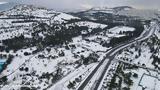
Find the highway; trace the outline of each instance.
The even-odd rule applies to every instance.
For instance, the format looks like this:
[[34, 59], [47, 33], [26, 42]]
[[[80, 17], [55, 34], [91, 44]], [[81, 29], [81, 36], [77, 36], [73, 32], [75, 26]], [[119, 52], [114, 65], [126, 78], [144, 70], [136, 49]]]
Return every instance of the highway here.
[[[106, 52], [106, 56], [104, 58], [97, 66], [90, 74], [86, 79], [77, 89], [78, 90], [85, 90], [85, 88], [94, 77], [96, 73], [100, 70], [100, 68], [104, 67], [101, 74], [98, 76], [97, 75], [97, 79], [93, 79], [96, 81], [94, 81], [94, 85], [92, 87], [93, 90], [98, 90], [100, 84], [107, 70], [115, 56], [119, 51], [133, 44], [147, 39], [154, 34], [154, 33], [157, 28], [158, 26], [158, 28], [160, 27], [156, 24], [158, 23], [156, 21], [153, 25], [152, 24], [148, 30], [144, 30], [146, 31], [139, 37], [133, 40], [127, 41], [129, 42], [125, 42], [122, 44], [118, 44], [120, 45], [116, 46], [110, 50]], [[104, 61], [107, 59], [109, 59], [109, 61], [107, 62]], [[102, 66], [102, 64], [104, 65], [106, 66]]]

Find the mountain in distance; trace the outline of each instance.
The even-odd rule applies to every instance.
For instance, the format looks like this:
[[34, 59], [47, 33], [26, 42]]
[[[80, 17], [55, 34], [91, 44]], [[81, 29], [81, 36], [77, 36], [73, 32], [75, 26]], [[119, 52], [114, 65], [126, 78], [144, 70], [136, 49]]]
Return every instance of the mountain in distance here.
[[115, 7], [112, 9], [119, 11], [124, 10], [128, 10], [135, 9], [133, 7], [129, 6], [120, 6], [119, 7]]
[[[123, 84], [116, 84], [116, 86], [121, 86], [120, 90], [127, 88], [123, 85], [131, 86], [128, 88], [134, 88], [134, 86], [139, 84], [132, 81], [140, 80], [142, 75], [141, 70], [146, 71], [144, 72], [151, 73], [147, 67], [149, 65], [143, 62], [149, 59], [146, 55], [150, 55], [152, 57], [153, 53], [158, 52], [157, 49], [160, 51], [158, 46], [160, 46], [159, 41], [157, 37], [160, 36], [159, 32], [160, 28], [158, 22], [151, 22], [151, 24], [146, 20], [142, 23], [141, 19], [131, 16], [136, 16], [136, 14], [145, 15], [152, 18], [154, 17], [149, 15], [159, 15], [151, 12], [159, 12], [155, 10], [147, 11], [149, 10], [140, 10], [133, 8], [129, 6], [121, 6], [112, 8], [104, 7], [96, 7], [85, 11], [68, 13], [53, 10], [42, 7], [36, 7], [33, 5], [17, 5], [10, 9], [9, 7], [5, 8], [5, 5], [9, 5], [9, 3], [5, 3], [1, 13], [0, 18], [0, 51], [2, 55], [4, 63], [0, 72], [0, 90], [8, 90], [8, 88], [14, 90], [69, 90], [76, 89], [81, 90], [78, 85], [88, 87], [96, 86], [102, 88], [106, 90], [106, 85], [110, 85], [110, 80], [115, 79], [120, 79], [114, 74], [121, 75], [122, 77], [122, 82], [118, 82]], [[132, 63], [132, 60], [136, 60], [136, 62], [144, 68], [137, 68], [137, 70], [129, 67], [122, 60], [126, 62]], [[132, 70], [137, 71], [135, 75], [136, 78], [129, 78], [123, 77], [129, 75], [127, 70]], [[151, 39], [147, 42], [143, 39], [148, 38], [153, 34], [156, 38]], [[112, 61], [122, 57], [121, 63], [117, 62], [112, 62]], [[155, 65], [159, 66], [157, 58], [152, 66], [154, 67]], [[124, 80], [129, 80], [133, 84], [126, 84]], [[94, 84], [98, 80], [103, 85]], [[119, 69], [124, 72], [123, 76], [121, 72], [115, 72]], [[125, 50], [124, 48], [130, 45], [132, 46]], [[160, 53], [155, 53], [155, 60], [158, 54]], [[145, 41], [141, 44], [141, 38]], [[142, 62], [138, 59], [142, 57]], [[16, 83], [16, 87], [11, 87]], [[103, 80], [100, 80], [101, 77], [104, 77]], [[117, 83], [117, 82], [111, 83], [111, 85]], [[152, 46], [157, 47], [155, 50]], [[123, 68], [119, 68], [119, 66], [123, 66]], [[2, 11], [6, 9], [10, 10]], [[140, 39], [134, 39], [138, 37]], [[152, 39], [154, 43], [152, 45]], [[116, 78], [112, 77], [115, 75]], [[149, 46], [146, 48], [147, 44]], [[155, 77], [157, 74], [155, 72]]]
[[17, 5], [17, 3], [9, 2], [4, 2], [6, 3], [1, 3], [0, 6], [0, 11], [4, 11], [10, 9], [16, 5]]
[[[111, 8], [105, 7], [95, 7], [88, 10], [83, 11], [75, 13], [71, 13], [76, 16], [77, 16], [77, 15], [84, 18], [90, 18], [88, 19], [93, 20], [98, 19], [94, 17], [98, 17], [100, 15], [105, 18], [106, 18], [106, 16], [110, 18], [114, 15], [128, 16], [127, 17], [129, 16], [138, 18], [150, 20], [154, 18], [156, 18], [160, 19], [160, 18], [159, 18], [156, 16], [160, 14], [160, 10], [156, 10], [152, 9], [154, 10], [149, 9], [151, 10], [147, 9], [140, 9], [134, 8], [130, 6], [120, 6]], [[101, 18], [100, 16], [99, 18]]]
[[126, 10], [135, 9], [133, 7], [129, 6], [119, 6], [111, 8], [104, 6], [106, 7], [94, 7], [89, 10], [101, 10], [99, 11], [104, 10], [110, 10], [110, 9], [119, 11], [122, 10]]

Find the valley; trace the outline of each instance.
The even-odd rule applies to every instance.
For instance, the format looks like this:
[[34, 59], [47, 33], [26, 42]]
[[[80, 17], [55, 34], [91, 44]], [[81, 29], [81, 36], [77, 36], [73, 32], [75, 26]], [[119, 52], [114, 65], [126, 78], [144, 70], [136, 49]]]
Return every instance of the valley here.
[[[83, 12], [71, 12], [65, 13], [56, 11], [42, 7], [36, 7], [32, 5], [27, 5], [23, 4], [21, 5], [17, 5], [10, 9], [1, 12], [0, 15], [0, 89], [3, 90], [76, 90], [113, 90], [117, 89], [122, 90], [142, 90], [135, 87], [140, 88], [153, 88], [154, 84], [147, 87], [148, 83], [145, 83], [146, 77], [154, 80], [158, 80], [159, 70], [159, 33], [160, 33], [159, 20], [160, 12], [156, 11], [143, 11], [149, 13], [150, 17], [145, 17], [141, 14], [130, 15], [130, 13], [124, 14], [128, 12], [139, 12], [139, 10], [129, 7], [121, 7], [98, 9], [94, 8]], [[128, 82], [124, 80], [123, 79], [129, 80]], [[153, 72], [154, 75], [149, 74]], [[158, 86], [154, 87], [158, 89]]]

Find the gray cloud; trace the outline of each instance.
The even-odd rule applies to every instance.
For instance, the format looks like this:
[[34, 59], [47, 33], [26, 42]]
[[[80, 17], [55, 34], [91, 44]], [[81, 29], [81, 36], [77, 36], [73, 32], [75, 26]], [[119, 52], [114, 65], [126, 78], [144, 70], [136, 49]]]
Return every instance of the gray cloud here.
[[16, 2], [20, 3], [33, 4], [43, 6], [50, 8], [61, 10], [69, 9], [71, 10], [80, 9], [84, 9], [94, 7], [102, 6], [111, 7], [118, 6], [127, 5], [132, 6], [136, 8], [143, 8], [152, 9], [156, 9], [160, 8], [159, 4], [160, 2], [160, 0], [2, 0], [0, 1]]

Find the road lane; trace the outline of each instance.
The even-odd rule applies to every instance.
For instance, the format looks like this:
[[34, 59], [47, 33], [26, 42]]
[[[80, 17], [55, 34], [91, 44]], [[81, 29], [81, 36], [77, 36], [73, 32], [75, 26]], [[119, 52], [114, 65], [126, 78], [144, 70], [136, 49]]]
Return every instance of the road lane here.
[[117, 53], [121, 50], [133, 44], [134, 43], [136, 43], [138, 41], [142, 41], [148, 38], [152, 35], [153, 35], [156, 29], [156, 25], [154, 25], [150, 27], [148, 31], [147, 29], [146, 32], [142, 35], [134, 40], [132, 40], [123, 44], [119, 45], [108, 51], [105, 57], [104, 58], [97, 66], [87, 78], [77, 90], [84, 90], [84, 89], [91, 80], [99, 68], [103, 67], [102, 65], [107, 58], [110, 60], [106, 63], [105, 64], [105, 68], [104, 66], [103, 71], [100, 76], [99, 78], [98, 76], [99, 79], [95, 81], [95, 84], [92, 88], [95, 90], [97, 90], [99, 86], [101, 81], [102, 81], [104, 74], [105, 76], [105, 71], [107, 70], [111, 63], [111, 62], [114, 58], [116, 54]]

